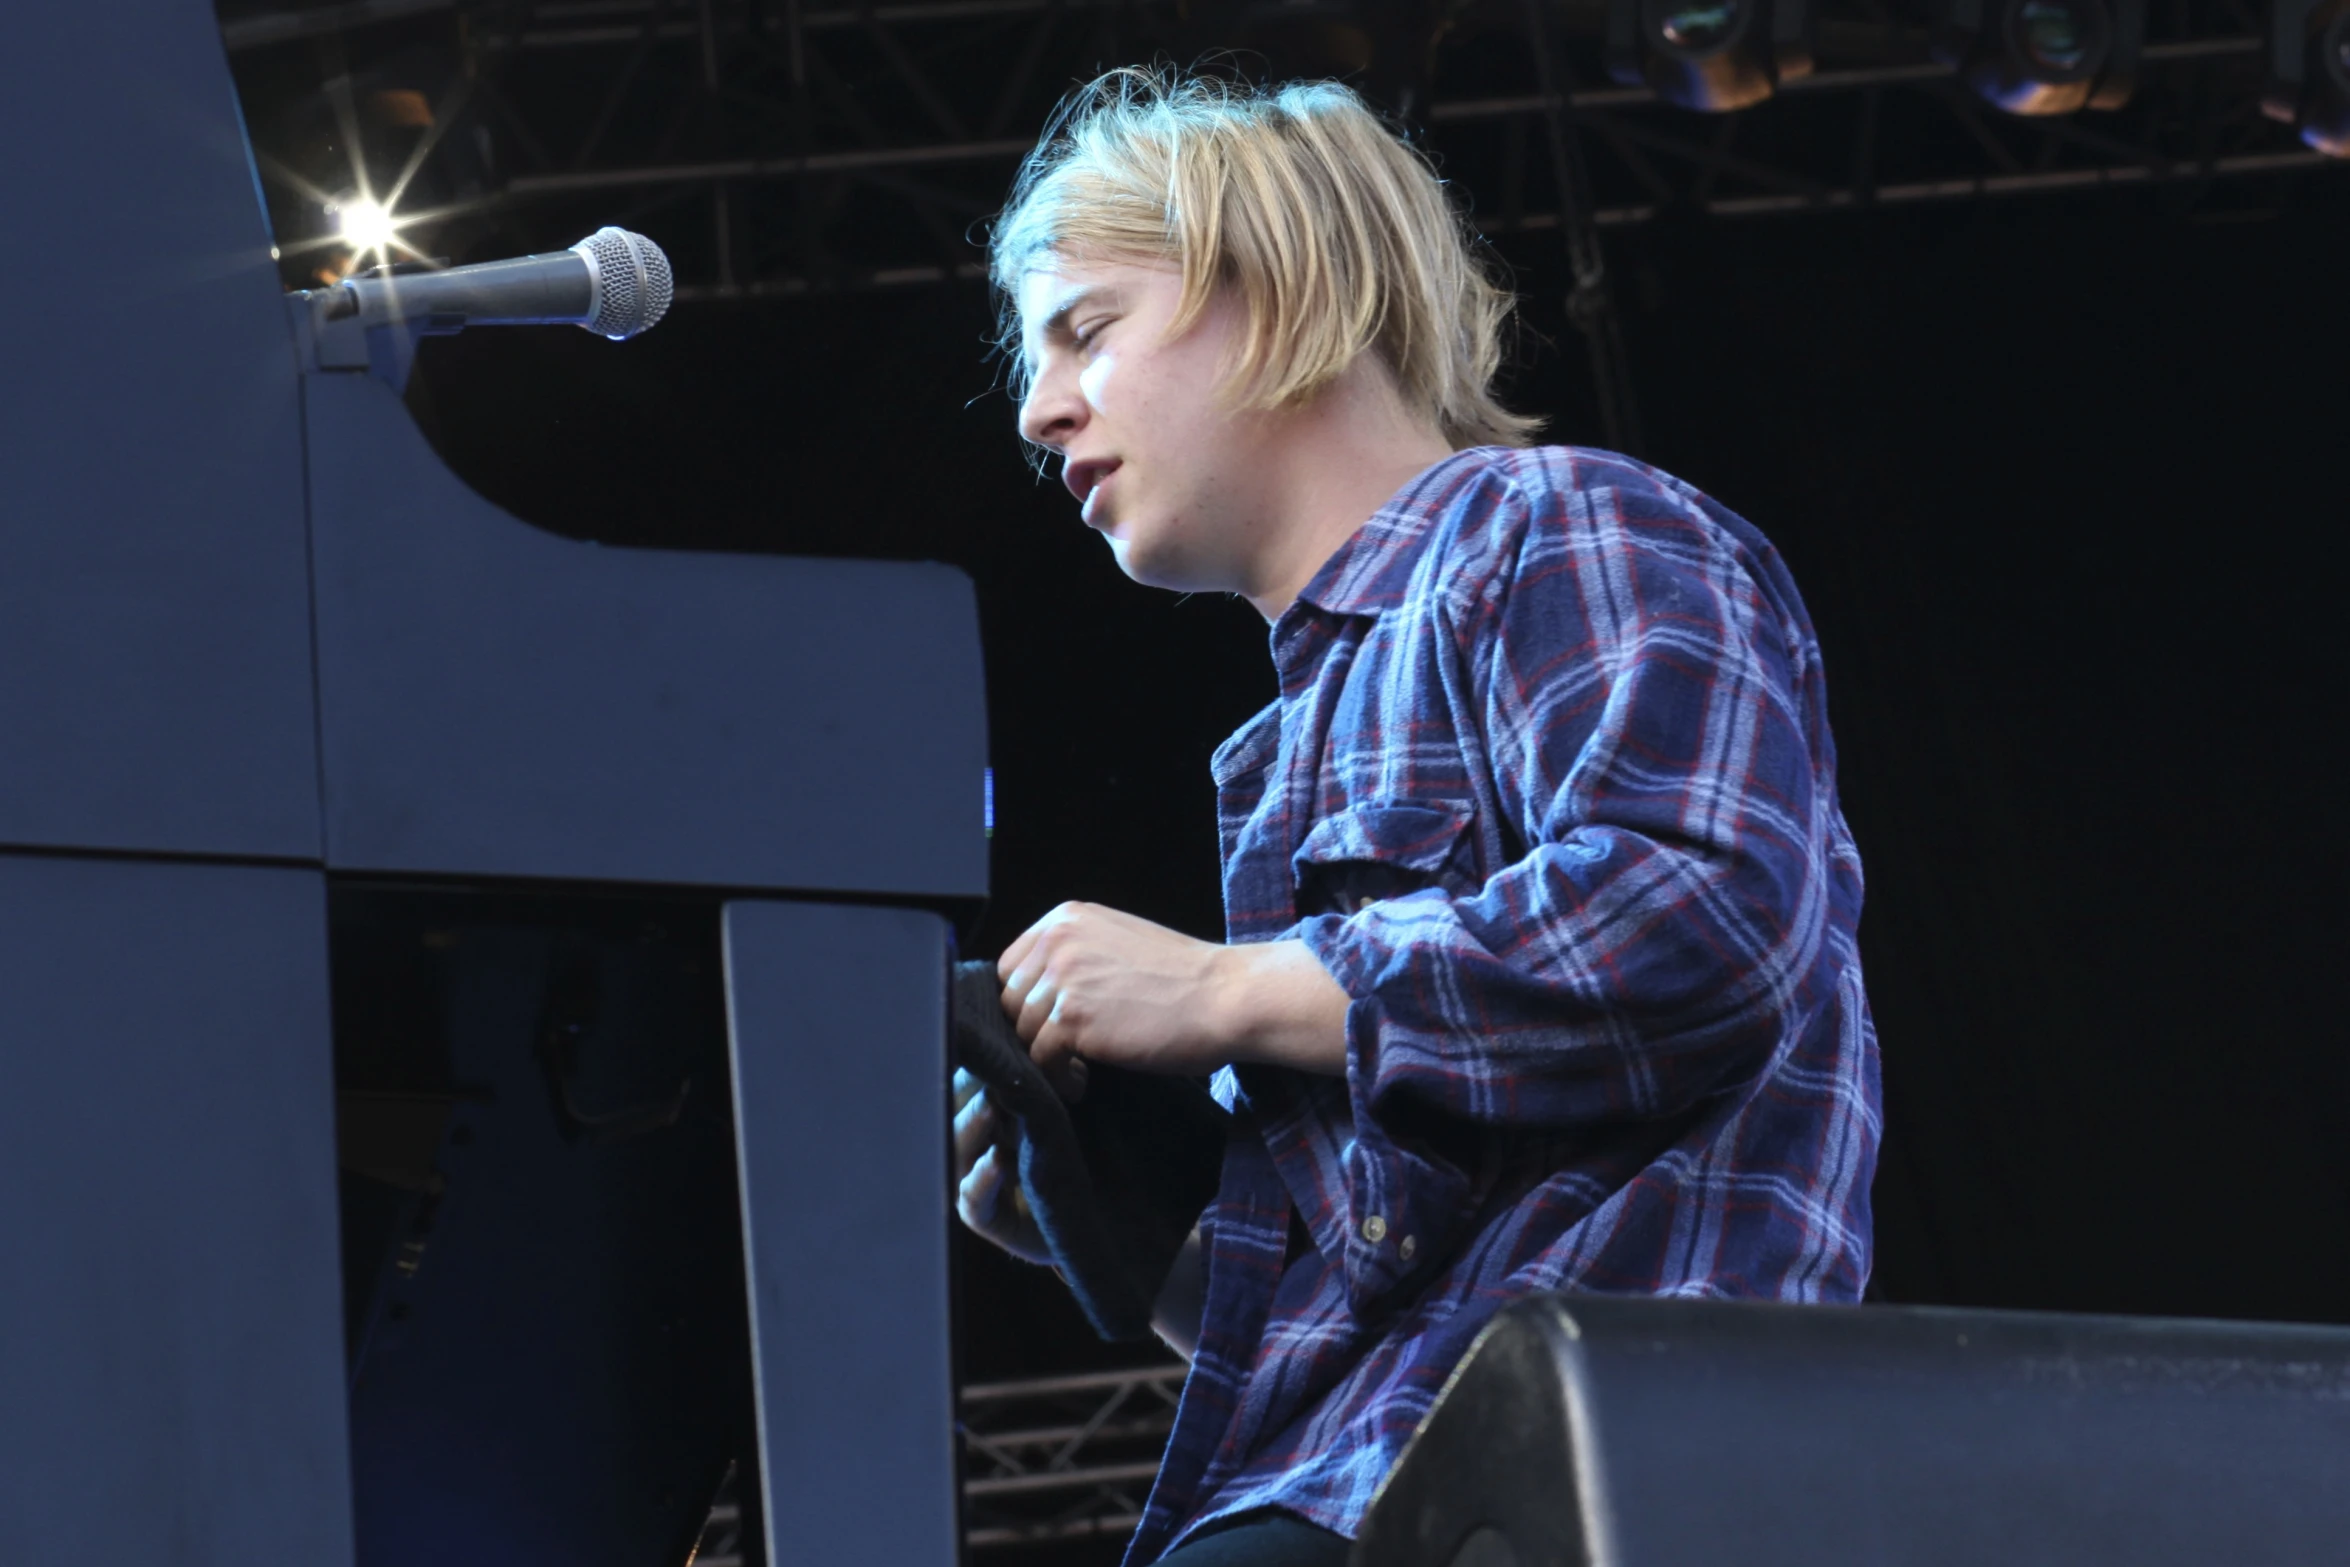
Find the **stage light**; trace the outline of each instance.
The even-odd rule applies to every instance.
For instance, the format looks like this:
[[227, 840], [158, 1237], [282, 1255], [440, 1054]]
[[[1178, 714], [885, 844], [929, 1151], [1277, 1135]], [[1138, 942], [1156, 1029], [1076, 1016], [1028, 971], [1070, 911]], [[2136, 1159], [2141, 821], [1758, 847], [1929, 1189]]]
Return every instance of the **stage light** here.
[[1957, 66], [1962, 80], [1987, 101], [2016, 115], [2064, 115], [2083, 108], [2117, 109], [2127, 102], [2134, 89], [2144, 32], [2145, 0], [1947, 0], [1936, 38], [1936, 54]]
[[2271, 0], [2267, 46], [2268, 69], [2261, 107], [2270, 117], [2296, 125], [2308, 146], [2334, 157], [2350, 157], [2350, 0]]
[[1808, 0], [1608, 0], [1607, 66], [1610, 76], [1627, 85], [1648, 84], [1663, 100], [1708, 113], [1736, 110], [1771, 96], [1779, 82], [1810, 73]]
[[341, 241], [357, 252], [382, 251], [388, 249], [397, 237], [397, 225], [388, 211], [378, 202], [363, 197], [337, 203], [332, 210]]

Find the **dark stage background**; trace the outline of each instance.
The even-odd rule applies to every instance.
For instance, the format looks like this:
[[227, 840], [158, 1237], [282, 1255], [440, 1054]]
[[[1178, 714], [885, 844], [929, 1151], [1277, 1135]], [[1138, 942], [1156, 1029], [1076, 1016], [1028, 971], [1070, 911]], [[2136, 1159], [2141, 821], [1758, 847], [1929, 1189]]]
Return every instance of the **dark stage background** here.
[[[1870, 874], [1863, 944], [1884, 1056], [1889, 1125], [1877, 1190], [1880, 1295], [1890, 1301], [2350, 1321], [2350, 1064], [2344, 1020], [2343, 552], [2350, 429], [2350, 184], [2329, 170], [2201, 218], [2151, 192], [1742, 222], [1665, 222], [1609, 235], [1651, 458], [1754, 519], [1789, 557], [1826, 642], [1845, 798]], [[1030, 475], [983, 347], [991, 306], [977, 283], [759, 305], [686, 305], [647, 339], [616, 347], [574, 331], [482, 333], [428, 344], [412, 402], [451, 463], [483, 492], [536, 524], [613, 543], [949, 560], [977, 579], [985, 620], [996, 776], [995, 898], [968, 949], [988, 956], [1060, 898], [1094, 898], [1209, 936], [1219, 929], [1209, 750], [1272, 692], [1261, 621], [1235, 600], [1169, 597], [1125, 582], [1057, 484]], [[1049, 1278], [967, 1246], [965, 1371], [974, 1380], [1117, 1362], [1139, 1352], [1095, 1345]], [[1523, 235], [1504, 248], [1530, 300], [1513, 401], [1553, 415], [1558, 439], [1597, 439], [1583, 354], [1556, 304], [1566, 276], [1555, 237]]]

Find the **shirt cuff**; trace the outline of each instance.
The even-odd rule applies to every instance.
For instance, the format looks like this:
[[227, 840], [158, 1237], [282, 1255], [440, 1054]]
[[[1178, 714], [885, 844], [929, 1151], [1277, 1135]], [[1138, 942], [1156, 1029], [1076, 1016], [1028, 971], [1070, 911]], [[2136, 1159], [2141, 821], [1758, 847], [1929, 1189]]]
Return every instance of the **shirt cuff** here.
[[1472, 1203], [1470, 1176], [1392, 1122], [1398, 1099], [1389, 1074], [1383, 1072], [1383, 1039], [1390, 1027], [1372, 975], [1361, 960], [1379, 945], [1352, 928], [1358, 919], [1327, 915], [1302, 922], [1295, 934], [1353, 997], [1346, 1016], [1346, 1076], [1355, 1132], [1341, 1159], [1347, 1203], [1344, 1268], [1351, 1304], [1361, 1314], [1374, 1310], [1407, 1281], [1419, 1277], [1454, 1247]]

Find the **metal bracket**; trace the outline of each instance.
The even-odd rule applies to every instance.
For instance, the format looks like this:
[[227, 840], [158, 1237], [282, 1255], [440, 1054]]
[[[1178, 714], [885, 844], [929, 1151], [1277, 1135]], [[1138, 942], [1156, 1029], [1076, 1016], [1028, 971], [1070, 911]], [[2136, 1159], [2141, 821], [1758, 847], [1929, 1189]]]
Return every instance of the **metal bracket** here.
[[414, 364], [417, 343], [425, 336], [450, 335], [464, 328], [462, 316], [398, 315], [381, 306], [364, 302], [359, 292], [341, 284], [326, 288], [294, 292], [286, 297], [301, 366], [307, 372], [369, 372], [401, 394]]

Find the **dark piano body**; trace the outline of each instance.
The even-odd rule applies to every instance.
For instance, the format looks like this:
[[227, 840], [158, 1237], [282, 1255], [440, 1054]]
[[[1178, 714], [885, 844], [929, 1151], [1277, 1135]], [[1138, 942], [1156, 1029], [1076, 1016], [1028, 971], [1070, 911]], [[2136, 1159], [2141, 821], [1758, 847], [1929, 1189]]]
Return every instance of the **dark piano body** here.
[[598, 549], [526, 527], [469, 492], [424, 445], [394, 390], [370, 374], [301, 363], [211, 6], [198, 0], [27, 9], [1, 114], [20, 149], [0, 179], [15, 221], [0, 354], [0, 1164], [10, 1196], [0, 1228], [0, 1560], [216, 1564], [681, 1563], [730, 1461], [779, 1561], [947, 1562], [956, 1559], [943, 1026], [953, 919], [985, 894], [983, 683], [971, 586], [948, 567]]

